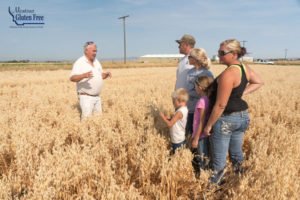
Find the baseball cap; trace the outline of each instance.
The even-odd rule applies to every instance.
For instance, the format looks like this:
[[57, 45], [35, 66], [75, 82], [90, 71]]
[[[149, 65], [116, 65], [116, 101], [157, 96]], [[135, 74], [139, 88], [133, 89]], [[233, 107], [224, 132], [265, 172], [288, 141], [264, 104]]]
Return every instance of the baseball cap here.
[[193, 36], [185, 34], [180, 40], [175, 40], [176, 42], [180, 44], [182, 42], [189, 44], [192, 46], [194, 46], [196, 42]]

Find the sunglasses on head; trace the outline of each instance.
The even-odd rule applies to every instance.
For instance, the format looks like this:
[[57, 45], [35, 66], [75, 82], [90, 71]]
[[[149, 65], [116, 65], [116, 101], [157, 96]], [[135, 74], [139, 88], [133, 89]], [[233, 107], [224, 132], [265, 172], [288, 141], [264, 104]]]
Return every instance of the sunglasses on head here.
[[94, 42], [90, 41], [85, 43], [88, 45], [94, 44]]
[[225, 56], [227, 54], [233, 52], [231, 51], [227, 51], [219, 50], [218, 53], [220, 56]]

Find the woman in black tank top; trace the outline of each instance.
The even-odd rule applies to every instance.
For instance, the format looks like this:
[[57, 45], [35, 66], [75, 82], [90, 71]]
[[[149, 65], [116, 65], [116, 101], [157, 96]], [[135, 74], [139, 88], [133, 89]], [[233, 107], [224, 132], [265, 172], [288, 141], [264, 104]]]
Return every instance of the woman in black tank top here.
[[211, 100], [212, 110], [210, 117], [204, 130], [205, 134], [211, 135], [212, 159], [212, 167], [213, 173], [210, 179], [212, 183], [220, 183], [226, 164], [226, 160], [228, 149], [230, 156], [230, 160], [236, 168], [237, 172], [241, 172], [241, 162], [244, 160], [242, 148], [243, 136], [249, 124], [249, 118], [247, 110], [248, 106], [246, 102], [242, 98], [242, 96], [254, 91], [263, 85], [261, 78], [250, 68], [239, 61], [239, 58], [246, 54], [246, 49], [240, 46], [240, 42], [235, 39], [231, 39], [221, 43], [218, 55], [220, 59], [220, 63], [227, 65], [227, 68], [217, 77], [213, 83], [213, 92]]

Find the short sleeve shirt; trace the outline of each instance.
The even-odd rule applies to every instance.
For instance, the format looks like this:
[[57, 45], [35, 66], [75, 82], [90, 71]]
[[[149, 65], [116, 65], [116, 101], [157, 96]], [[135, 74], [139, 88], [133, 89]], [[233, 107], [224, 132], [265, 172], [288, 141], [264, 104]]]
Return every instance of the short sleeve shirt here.
[[186, 78], [187, 80], [187, 74], [190, 69], [194, 66], [189, 64], [188, 55], [185, 55], [184, 57], [180, 59], [177, 70], [176, 82], [175, 86], [175, 90], [180, 89], [178, 88], [183, 88], [187, 89]]
[[99, 95], [101, 92], [103, 84], [102, 74], [103, 72], [102, 67], [100, 63], [96, 58], [93, 63], [94, 67], [89, 63], [87, 58], [85, 56], [81, 56], [74, 64], [70, 75], [71, 78], [74, 75], [79, 75], [87, 72], [92, 71], [94, 77], [90, 78], [85, 78], [80, 81], [76, 83], [77, 91], [79, 93], [86, 93], [90, 95]]
[[[193, 133], [192, 137], [194, 138], [198, 129], [200, 120], [200, 109], [204, 109], [206, 111], [206, 115], [205, 124], [204, 123], [203, 128], [205, 127], [207, 120], [208, 122], [209, 116], [209, 111], [208, 113], [209, 107], [209, 100], [207, 96], [205, 96], [200, 98], [195, 108], [194, 114], [193, 127]], [[203, 132], [200, 134], [200, 138], [208, 137], [203, 133]]]
[[214, 78], [214, 77], [211, 71], [205, 68], [198, 69], [198, 71], [195, 67], [191, 69], [190, 69], [187, 74], [186, 83], [189, 96], [188, 103], [187, 101], [187, 105], [189, 112], [189, 113], [193, 113], [195, 109], [195, 107], [201, 96], [199, 93], [198, 95], [194, 87], [194, 83], [197, 78], [203, 76], [210, 76], [213, 80]]

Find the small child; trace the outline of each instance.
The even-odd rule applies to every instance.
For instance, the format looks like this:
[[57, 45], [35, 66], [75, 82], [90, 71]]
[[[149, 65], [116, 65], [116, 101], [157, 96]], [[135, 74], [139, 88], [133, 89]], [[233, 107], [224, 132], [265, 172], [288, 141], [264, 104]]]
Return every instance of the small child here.
[[175, 112], [174, 117], [170, 118], [168, 118], [162, 113], [160, 113], [160, 115], [163, 120], [170, 129], [170, 135], [173, 149], [173, 153], [175, 153], [176, 149], [184, 145], [185, 143], [185, 131], [187, 120], [188, 110], [186, 104], [186, 103], [188, 99], [188, 93], [186, 89], [180, 88], [179, 89], [173, 92], [171, 96], [172, 96], [173, 104], [175, 108]]
[[207, 158], [209, 158], [209, 137], [203, 133], [203, 130], [209, 118], [210, 112], [209, 113], [210, 105], [209, 98], [211, 94], [211, 91], [210, 86], [213, 81], [213, 79], [209, 76], [200, 76], [202, 77], [198, 77], [194, 83], [195, 89], [197, 93], [201, 95], [201, 97], [196, 105], [194, 114], [193, 129], [193, 133], [192, 138], [193, 136], [192, 148], [196, 148], [197, 150], [198, 158], [193, 158], [196, 159], [197, 164], [197, 171], [201, 168], [205, 169], [208, 168], [208, 162], [206, 162]]

